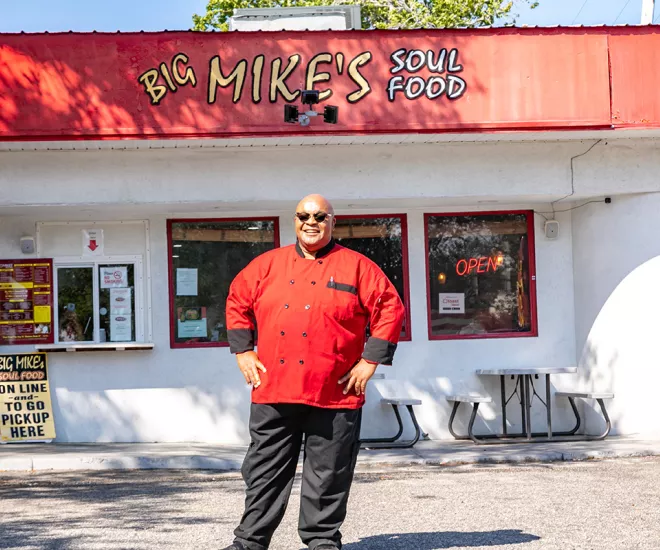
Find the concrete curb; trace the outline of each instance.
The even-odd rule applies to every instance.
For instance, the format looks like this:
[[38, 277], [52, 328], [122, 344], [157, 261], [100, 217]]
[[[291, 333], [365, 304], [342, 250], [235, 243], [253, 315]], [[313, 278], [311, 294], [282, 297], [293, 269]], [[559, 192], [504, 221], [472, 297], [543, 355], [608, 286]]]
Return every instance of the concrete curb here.
[[[31, 471], [60, 470], [149, 470], [154, 469], [189, 470], [213, 470], [229, 472], [239, 470], [241, 466], [240, 462], [205, 456], [169, 457], [137, 456], [123, 457], [82, 456], [80, 457], [36, 457], [32, 459]], [[20, 460], [13, 468], [6, 467], [4, 462], [0, 459], [0, 470], [19, 470], [22, 464]]]
[[[136, 470], [166, 469], [177, 470], [205, 470], [221, 472], [235, 472], [240, 470], [245, 451], [244, 447], [201, 447], [196, 449], [183, 445], [107, 445], [103, 444], [78, 446], [53, 444], [15, 447], [0, 447], [0, 471], [65, 471]], [[360, 453], [357, 471], [372, 471], [382, 468], [438, 466], [452, 466], [472, 464], [520, 464], [546, 462], [570, 462], [602, 459], [653, 456], [660, 456], [660, 441], [635, 441], [621, 440], [588, 445], [562, 444], [558, 446], [504, 446], [481, 448], [469, 444], [437, 443], [406, 450], [366, 450]]]

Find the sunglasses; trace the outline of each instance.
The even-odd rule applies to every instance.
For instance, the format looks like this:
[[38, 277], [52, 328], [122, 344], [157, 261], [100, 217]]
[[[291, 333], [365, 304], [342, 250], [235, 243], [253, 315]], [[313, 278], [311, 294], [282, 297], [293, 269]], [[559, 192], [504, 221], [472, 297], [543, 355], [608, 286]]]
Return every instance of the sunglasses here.
[[300, 222], [304, 223], [308, 221], [313, 216], [317, 223], [321, 223], [325, 222], [328, 217], [333, 215], [320, 211], [312, 214], [305, 212], [296, 212], [295, 216], [297, 217]]

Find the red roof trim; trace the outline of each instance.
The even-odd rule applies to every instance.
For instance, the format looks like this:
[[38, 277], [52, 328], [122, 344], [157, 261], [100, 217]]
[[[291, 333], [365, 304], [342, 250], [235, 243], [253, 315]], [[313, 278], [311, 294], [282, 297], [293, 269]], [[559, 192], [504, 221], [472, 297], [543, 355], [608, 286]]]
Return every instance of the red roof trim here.
[[626, 24], [613, 26], [603, 25], [540, 26], [505, 26], [497, 27], [491, 26], [471, 28], [467, 27], [440, 29], [387, 29], [307, 30], [291, 31], [287, 30], [231, 31], [222, 31], [170, 30], [148, 31], [144, 30], [136, 31], [57, 31], [0, 33], [0, 38], [7, 36], [41, 36], [48, 37], [65, 35], [86, 36], [130, 36], [187, 34], [216, 36], [220, 34], [225, 35], [244, 34], [248, 32], [252, 34], [268, 34], [314, 35], [322, 33], [340, 34], [396, 34], [403, 35], [416, 33], [453, 34], [467, 34], [478, 33], [498, 35], [515, 34], [547, 35], [556, 34], [616, 34], [623, 33], [637, 34], [656, 33], [660, 28], [660, 24], [648, 25], [634, 25]]

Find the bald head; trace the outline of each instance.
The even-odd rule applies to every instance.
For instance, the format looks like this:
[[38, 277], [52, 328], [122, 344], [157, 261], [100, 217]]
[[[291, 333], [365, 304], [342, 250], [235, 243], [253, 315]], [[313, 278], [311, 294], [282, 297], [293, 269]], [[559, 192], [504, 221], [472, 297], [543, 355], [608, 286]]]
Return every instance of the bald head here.
[[304, 212], [313, 213], [321, 211], [334, 215], [334, 210], [330, 202], [326, 198], [319, 194], [310, 194], [302, 199], [297, 205], [296, 212]]
[[[332, 240], [332, 234], [335, 224], [334, 210], [330, 202], [323, 196], [316, 194], [311, 194], [302, 199], [298, 204], [296, 209], [295, 226], [296, 235], [299, 245], [306, 257], [311, 258], [315, 257], [316, 252], [325, 247]], [[303, 222], [298, 214], [309, 214]], [[323, 221], [318, 221], [318, 218]]]

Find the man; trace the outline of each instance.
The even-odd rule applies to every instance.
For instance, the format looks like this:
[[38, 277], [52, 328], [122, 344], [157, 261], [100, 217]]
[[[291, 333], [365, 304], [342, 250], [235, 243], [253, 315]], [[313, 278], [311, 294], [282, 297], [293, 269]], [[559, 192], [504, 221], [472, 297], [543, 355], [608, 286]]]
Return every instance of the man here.
[[[265, 253], [250, 263], [232, 282], [226, 308], [229, 344], [247, 383], [253, 386], [249, 426], [251, 442], [241, 470], [247, 486], [245, 511], [232, 545], [223, 550], [266, 550], [286, 510], [304, 437], [304, 451], [299, 528], [300, 539], [312, 550], [335, 550], [341, 548], [340, 527], [345, 518], [348, 498], [359, 447], [360, 420], [366, 386], [379, 364], [391, 364], [403, 321], [404, 309], [396, 290], [378, 266], [362, 255], [336, 244], [331, 236], [336, 222], [332, 205], [323, 196], [311, 195], [299, 202], [294, 219], [297, 243]], [[371, 335], [365, 344], [366, 328], [369, 323]], [[258, 331], [258, 355], [254, 350], [257, 327]]]

